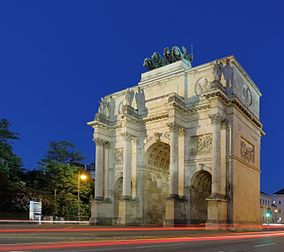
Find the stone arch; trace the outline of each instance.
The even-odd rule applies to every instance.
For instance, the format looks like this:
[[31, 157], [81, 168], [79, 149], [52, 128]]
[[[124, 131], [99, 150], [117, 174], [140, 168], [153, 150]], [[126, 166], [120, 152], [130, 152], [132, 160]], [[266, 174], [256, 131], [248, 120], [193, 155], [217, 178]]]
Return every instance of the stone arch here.
[[120, 177], [115, 181], [114, 188], [114, 219], [116, 222], [118, 218], [119, 202], [120, 201], [122, 200], [122, 193], [123, 179], [124, 178]]
[[162, 224], [165, 216], [166, 199], [168, 195], [168, 182], [169, 174], [170, 152], [170, 148], [169, 144], [159, 141], [153, 144], [147, 149], [145, 157], [145, 168], [143, 176], [143, 218], [145, 224]]
[[155, 132], [153, 136], [148, 139], [145, 145], [145, 153], [147, 153], [149, 148], [153, 146], [153, 144], [158, 143], [164, 143], [169, 145], [170, 143], [170, 142], [169, 138], [165, 137], [164, 134]]
[[211, 190], [212, 178], [211, 174], [207, 171], [203, 170], [200, 170], [194, 174], [191, 180], [190, 197], [190, 206], [191, 222], [194, 223], [205, 223], [207, 220], [207, 212], [208, 204], [206, 199], [211, 195]]

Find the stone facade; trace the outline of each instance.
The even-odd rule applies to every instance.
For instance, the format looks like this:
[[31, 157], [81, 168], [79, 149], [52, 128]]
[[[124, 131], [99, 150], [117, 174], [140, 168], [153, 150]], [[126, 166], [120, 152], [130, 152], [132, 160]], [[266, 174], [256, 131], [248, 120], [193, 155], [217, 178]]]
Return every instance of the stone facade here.
[[[284, 191], [283, 189], [271, 195], [267, 194], [263, 192], [260, 193], [260, 206], [261, 222], [263, 223], [267, 223], [267, 222], [271, 223], [275, 223], [279, 224], [279, 223], [283, 224], [284, 222], [284, 205], [283, 207], [284, 201]], [[270, 214], [270, 216], [271, 217], [267, 218], [266, 214], [269, 210]]]
[[234, 57], [225, 58], [192, 68], [182, 60], [142, 74], [140, 82], [135, 86], [107, 96], [102, 99], [99, 110], [94, 120], [87, 123], [95, 129], [93, 137], [96, 144], [96, 163], [95, 198], [93, 202], [90, 223], [95, 224], [143, 225], [152, 224], [173, 225], [179, 223], [205, 223], [210, 226], [227, 223], [236, 225], [261, 223], [259, 213], [260, 205], [260, 139], [263, 134], [262, 125], [259, 119], [260, 91]]

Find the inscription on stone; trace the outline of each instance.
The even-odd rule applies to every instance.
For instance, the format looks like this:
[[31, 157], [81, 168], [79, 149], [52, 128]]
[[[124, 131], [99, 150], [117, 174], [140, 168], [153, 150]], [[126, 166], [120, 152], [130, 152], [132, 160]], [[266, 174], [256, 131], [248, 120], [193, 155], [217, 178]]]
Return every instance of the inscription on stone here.
[[117, 149], [115, 149], [115, 164], [118, 165], [122, 165], [123, 163], [123, 149], [121, 148]]
[[212, 134], [203, 134], [205, 135], [193, 136], [191, 137], [190, 146], [191, 144], [190, 152], [191, 154], [196, 155], [206, 154], [211, 152], [212, 148]]
[[246, 161], [246, 162], [253, 163], [254, 163], [254, 146], [244, 139], [242, 137], [241, 141], [240, 152], [242, 159]]

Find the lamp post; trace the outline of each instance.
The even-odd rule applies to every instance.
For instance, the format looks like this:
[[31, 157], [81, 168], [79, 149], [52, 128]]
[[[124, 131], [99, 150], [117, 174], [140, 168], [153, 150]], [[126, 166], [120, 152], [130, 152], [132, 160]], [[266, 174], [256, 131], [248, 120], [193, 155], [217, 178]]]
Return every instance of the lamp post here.
[[84, 180], [83, 181], [87, 179], [87, 176], [85, 174], [81, 174], [79, 170], [78, 177], [77, 185], [78, 185], [77, 191], [78, 195], [77, 193], [78, 207], [78, 211], [77, 216], [78, 214], [78, 220], [80, 221], [81, 210], [80, 205], [80, 180]]

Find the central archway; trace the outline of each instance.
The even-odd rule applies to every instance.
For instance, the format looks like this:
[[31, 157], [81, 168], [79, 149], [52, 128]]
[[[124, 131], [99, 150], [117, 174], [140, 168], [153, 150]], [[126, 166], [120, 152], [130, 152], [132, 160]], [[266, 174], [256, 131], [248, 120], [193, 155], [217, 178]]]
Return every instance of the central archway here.
[[149, 147], [146, 153], [146, 166], [144, 171], [143, 180], [143, 194], [144, 192], [143, 201], [143, 214], [144, 224], [162, 224], [165, 216], [166, 199], [168, 195], [169, 164], [170, 162], [170, 146], [163, 142], [156, 142]]
[[207, 220], [207, 208], [208, 204], [206, 199], [211, 195], [211, 191], [212, 177], [210, 173], [206, 171], [197, 171], [192, 178], [190, 192], [190, 204], [191, 222], [194, 223], [205, 223]]

